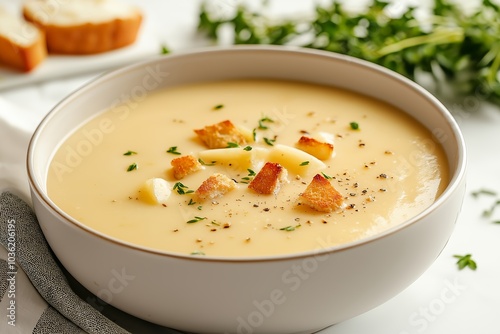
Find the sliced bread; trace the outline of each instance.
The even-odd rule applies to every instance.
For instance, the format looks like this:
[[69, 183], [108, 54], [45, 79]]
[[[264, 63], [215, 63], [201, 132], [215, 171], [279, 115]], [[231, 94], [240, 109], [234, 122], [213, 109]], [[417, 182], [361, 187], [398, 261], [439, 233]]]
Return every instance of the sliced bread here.
[[0, 7], [0, 63], [9, 67], [25, 72], [31, 71], [45, 59], [47, 54], [44, 33], [32, 24], [26, 21], [21, 17], [13, 14]]
[[100, 53], [120, 48], [135, 43], [142, 20], [142, 12], [136, 7], [126, 3], [113, 0], [67, 0], [63, 1], [43, 0], [28, 0], [23, 7], [23, 14], [25, 18], [43, 30], [46, 36], [48, 53], [80, 55]]

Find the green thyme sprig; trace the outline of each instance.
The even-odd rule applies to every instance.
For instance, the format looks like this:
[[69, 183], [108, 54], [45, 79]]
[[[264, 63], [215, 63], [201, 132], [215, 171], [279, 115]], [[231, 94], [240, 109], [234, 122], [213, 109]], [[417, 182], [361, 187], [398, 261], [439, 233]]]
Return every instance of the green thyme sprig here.
[[462, 270], [467, 267], [474, 271], [477, 269], [477, 265], [475, 261], [472, 259], [472, 255], [471, 254], [467, 254], [465, 255], [453, 255], [455, 256], [453, 257], [457, 259], [456, 265], [457, 264], [459, 270]]
[[372, 0], [365, 9], [357, 12], [347, 9], [337, 1], [332, 0], [330, 3], [318, 5], [311, 18], [284, 18], [280, 21], [266, 17], [244, 5], [238, 6], [233, 14], [223, 17], [217, 16], [216, 10], [206, 1], [202, 4], [199, 15], [198, 30], [213, 40], [219, 40], [219, 28], [223, 25], [232, 27], [234, 34], [232, 44], [269, 44], [280, 45], [293, 43], [300, 46], [340, 53], [363, 59], [378, 64], [395, 71], [415, 81], [419, 73], [429, 74], [436, 83], [444, 82], [456, 92], [457, 96], [480, 94], [481, 98], [500, 102], [500, 19], [500, 6], [489, 0], [482, 0], [477, 8], [469, 14], [459, 4], [450, 0], [434, 0], [425, 21], [416, 17], [416, 8], [408, 7], [399, 15], [392, 15], [391, 1]]
[[193, 193], [195, 192], [193, 190], [189, 190], [189, 188], [182, 183], [180, 182], [176, 182], [173, 187], [173, 190], [177, 191], [178, 194], [183, 195]]

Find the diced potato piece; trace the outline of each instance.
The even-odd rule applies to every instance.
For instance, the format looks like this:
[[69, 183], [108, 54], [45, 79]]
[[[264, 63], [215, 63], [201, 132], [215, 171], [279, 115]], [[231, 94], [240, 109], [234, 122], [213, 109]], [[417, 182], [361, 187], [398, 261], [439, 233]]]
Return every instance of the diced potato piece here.
[[224, 195], [230, 191], [236, 188], [236, 183], [231, 179], [223, 174], [217, 173], [212, 175], [202, 183], [195, 193], [199, 199], [203, 200], [210, 199], [214, 199], [220, 197]]
[[246, 141], [246, 143], [253, 143], [254, 141], [254, 135], [252, 129], [250, 129], [240, 125], [236, 126], [237, 129], [245, 139]]
[[309, 206], [317, 211], [324, 212], [331, 212], [341, 207], [343, 203], [343, 197], [333, 186], [326, 178], [319, 174], [316, 174], [311, 182], [306, 189], [300, 196], [303, 203]]
[[301, 150], [312, 155], [321, 160], [327, 160], [332, 156], [334, 148], [332, 144], [326, 142], [322, 142], [310, 137], [302, 136], [296, 144], [296, 147]]
[[152, 178], [147, 180], [143, 185], [140, 193], [142, 198], [147, 202], [153, 204], [166, 204], [170, 196], [171, 192], [171, 187], [168, 181], [161, 178]]
[[174, 177], [179, 180], [190, 174], [202, 169], [203, 167], [194, 156], [190, 155], [186, 155], [172, 160], [171, 163], [173, 170]]
[[260, 194], [272, 194], [276, 195], [279, 191], [282, 184], [290, 182], [287, 179], [287, 170], [278, 163], [273, 163], [267, 162], [259, 172], [250, 183], [248, 187], [254, 191]]
[[253, 168], [266, 159], [269, 151], [263, 148], [255, 147], [248, 151], [243, 149], [245, 147], [238, 147], [234, 148], [227, 148], [206, 150], [199, 152], [199, 157], [206, 163], [210, 163], [215, 162], [216, 164], [220, 164], [232, 167], [232, 168], [245, 170], [249, 168]]
[[325, 168], [327, 166], [322, 161], [311, 155], [303, 151], [296, 148], [276, 143], [270, 151], [267, 160], [271, 162], [276, 162], [280, 164], [290, 172], [300, 175], [304, 175], [311, 172], [317, 172], [317, 171]]
[[228, 143], [235, 143], [241, 145], [247, 144], [245, 137], [238, 128], [236, 128], [232, 122], [228, 120], [216, 124], [212, 125], [206, 126], [202, 129], [195, 129], [194, 131], [199, 137], [202, 142], [209, 148], [223, 148], [228, 147]]

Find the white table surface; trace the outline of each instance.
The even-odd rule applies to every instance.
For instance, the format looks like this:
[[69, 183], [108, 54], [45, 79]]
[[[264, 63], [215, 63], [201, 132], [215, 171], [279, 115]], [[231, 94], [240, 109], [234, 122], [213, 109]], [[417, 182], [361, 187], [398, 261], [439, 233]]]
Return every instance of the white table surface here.
[[[416, 333], [439, 334], [496, 334], [500, 332], [500, 224], [494, 224], [480, 215], [498, 198], [485, 196], [476, 199], [471, 196], [472, 191], [484, 188], [500, 191], [500, 106], [486, 103], [479, 97], [467, 97], [462, 101], [446, 104], [455, 116], [463, 132], [468, 150], [468, 191], [454, 232], [448, 244], [433, 265], [416, 281], [399, 295], [382, 305], [360, 316], [323, 330], [320, 334], [412, 334]], [[53, 106], [70, 93], [101, 73], [110, 64], [99, 58], [92, 67], [83, 59], [77, 57], [73, 59], [62, 59], [60, 64], [69, 62], [79, 69], [78, 73], [65, 70], [58, 70], [58, 62], [52, 58], [49, 64], [54, 70], [43, 78], [30, 80], [9, 89], [0, 89], [0, 188], [6, 186], [15, 187], [28, 196], [28, 188], [24, 165], [25, 152], [29, 138], [38, 123]], [[123, 63], [159, 53], [160, 47], [165, 42], [173, 52], [208, 45], [207, 41], [196, 35], [197, 16], [199, 1], [159, 0], [131, 1], [140, 4], [146, 15], [141, 37], [144, 42], [144, 48], [131, 53]], [[135, 333], [171, 333], [168, 329], [148, 324], [117, 312], [115, 318]], [[300, 1], [270, 0], [276, 13], [297, 13], [311, 8], [312, 1]], [[469, 269], [458, 270], [453, 255], [471, 253], [479, 266], [475, 272]], [[220, 11], [229, 11], [235, 8], [236, 0], [212, 0]], [[15, 10], [20, 2], [12, 0], [0, 0], [0, 4]], [[0, 71], [0, 79], [7, 80], [10, 74]], [[500, 219], [500, 208], [494, 217]], [[384, 259], [380, 259], [382, 269]]]

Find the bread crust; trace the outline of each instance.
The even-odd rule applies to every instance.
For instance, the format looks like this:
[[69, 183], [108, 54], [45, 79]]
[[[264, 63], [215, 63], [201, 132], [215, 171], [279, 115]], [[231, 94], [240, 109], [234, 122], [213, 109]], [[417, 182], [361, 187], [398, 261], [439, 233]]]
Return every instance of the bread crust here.
[[321, 160], [325, 160], [329, 159], [332, 155], [335, 147], [331, 144], [326, 142], [321, 142], [313, 138], [305, 136], [302, 136], [296, 144], [296, 147], [301, 150], [312, 155]]
[[260, 194], [274, 194], [276, 195], [279, 191], [282, 184], [287, 182], [287, 170], [282, 166], [278, 163], [267, 162], [259, 172], [250, 183], [247, 187]]
[[220, 148], [224, 148], [228, 147], [228, 143], [235, 143], [239, 145], [243, 145], [246, 144], [246, 139], [242, 132], [237, 129], [231, 121], [227, 120], [215, 124], [206, 126], [202, 129], [195, 129], [194, 131], [200, 139], [207, 147], [211, 149]]
[[223, 174], [217, 173], [212, 175], [203, 182], [195, 192], [195, 195], [201, 200], [213, 199], [221, 197], [230, 191], [236, 188], [236, 183], [231, 179]]
[[23, 10], [23, 15], [26, 20], [31, 22], [45, 32], [47, 48], [49, 53], [73, 55], [85, 55], [102, 53], [124, 47], [135, 42], [143, 19], [142, 13], [138, 10], [134, 10], [134, 15], [128, 18], [117, 18], [106, 22], [98, 23], [89, 23], [65, 26], [65, 25], [46, 24], [37, 19], [37, 15], [24, 7]]
[[199, 161], [195, 157], [191, 155], [182, 156], [174, 159], [170, 162], [173, 168], [173, 174], [175, 179], [179, 180], [190, 174], [202, 169], [203, 167]]
[[324, 212], [332, 212], [342, 207], [343, 203], [343, 197], [333, 186], [327, 179], [320, 174], [316, 174], [311, 182], [303, 193], [299, 197], [304, 205], [305, 204], [317, 211]]
[[23, 72], [29, 72], [36, 68], [39, 64], [43, 62], [47, 55], [44, 34], [40, 30], [39, 36], [30, 46], [24, 46], [17, 44], [9, 39], [0, 35], [0, 58], [0, 62], [8, 66]]

